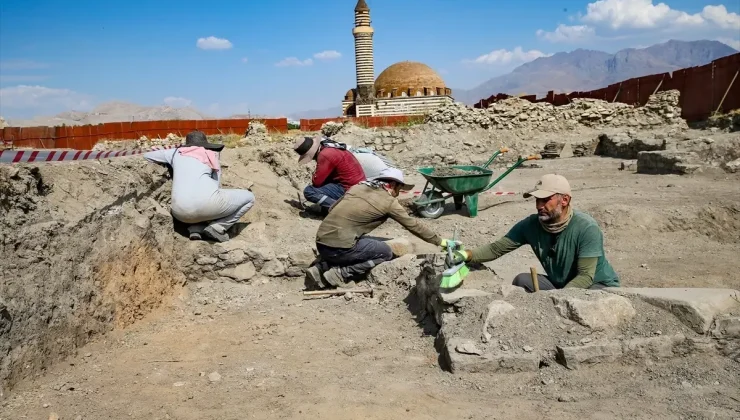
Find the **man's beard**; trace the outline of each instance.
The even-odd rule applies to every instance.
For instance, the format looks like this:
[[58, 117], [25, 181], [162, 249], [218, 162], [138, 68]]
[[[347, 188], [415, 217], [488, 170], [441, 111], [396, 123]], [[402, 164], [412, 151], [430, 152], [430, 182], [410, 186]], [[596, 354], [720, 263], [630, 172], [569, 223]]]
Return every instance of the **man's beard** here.
[[555, 223], [559, 219], [562, 214], [563, 210], [563, 206], [559, 206], [549, 212], [542, 213], [538, 212], [538, 217], [541, 222], [546, 224]]

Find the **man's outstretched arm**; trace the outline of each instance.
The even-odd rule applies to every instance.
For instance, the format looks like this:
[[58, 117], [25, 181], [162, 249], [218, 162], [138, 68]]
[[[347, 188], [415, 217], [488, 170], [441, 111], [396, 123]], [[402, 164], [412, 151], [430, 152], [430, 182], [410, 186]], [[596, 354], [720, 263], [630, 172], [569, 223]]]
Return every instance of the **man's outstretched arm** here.
[[522, 244], [514, 241], [508, 237], [505, 236], [492, 243], [478, 247], [472, 250], [467, 250], [468, 261], [481, 263], [495, 260], [506, 254], [519, 248]]
[[577, 259], [577, 275], [563, 287], [568, 288], [582, 288], [586, 289], [593, 285], [593, 280], [595, 275], [598, 259], [598, 257], [583, 257]]

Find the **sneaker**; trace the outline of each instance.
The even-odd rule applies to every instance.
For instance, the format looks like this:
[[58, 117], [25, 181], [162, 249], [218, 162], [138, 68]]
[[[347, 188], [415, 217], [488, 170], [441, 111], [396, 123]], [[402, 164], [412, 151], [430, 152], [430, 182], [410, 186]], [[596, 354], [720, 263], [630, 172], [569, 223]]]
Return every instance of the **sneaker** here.
[[230, 239], [227, 233], [225, 232], [221, 233], [216, 230], [214, 226], [208, 226], [202, 231], [205, 233], [210, 237], [214, 239], [219, 242], [225, 242], [229, 240]]
[[202, 237], [200, 233], [196, 232], [190, 232], [189, 235], [189, 239], [192, 240], [202, 240]]
[[326, 288], [326, 284], [323, 282], [321, 272], [317, 266], [311, 266], [306, 271], [306, 277], [308, 281], [308, 285], [309, 285], [318, 289], [322, 289]]
[[339, 267], [333, 267], [323, 273], [324, 280], [328, 283], [335, 287], [339, 287], [344, 285], [345, 281], [343, 275], [342, 277], [341, 271]]

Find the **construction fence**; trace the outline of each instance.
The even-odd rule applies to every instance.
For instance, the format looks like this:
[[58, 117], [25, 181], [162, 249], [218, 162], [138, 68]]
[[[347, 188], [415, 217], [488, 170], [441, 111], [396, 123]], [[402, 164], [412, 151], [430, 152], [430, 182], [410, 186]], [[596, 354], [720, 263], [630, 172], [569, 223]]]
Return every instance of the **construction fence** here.
[[[585, 92], [572, 92], [568, 94], [556, 94], [550, 90], [545, 98], [536, 99], [536, 95], [521, 96], [521, 98], [534, 102], [547, 102], [557, 106], [568, 104], [575, 98], [590, 98], [604, 100], [610, 102], [619, 102], [642, 107], [651, 95], [657, 92], [676, 89], [680, 92], [679, 104], [682, 110], [682, 118], [690, 122], [703, 121], [716, 112], [723, 113], [740, 108], [740, 58], [740, 52], [714, 61], [706, 65], [681, 69], [670, 73], [655, 74], [627, 80], [599, 89]], [[499, 94], [480, 100], [474, 107], [485, 108], [498, 101], [511, 97], [505, 94]]]
[[[248, 128], [250, 119], [223, 119], [219, 120], [181, 120], [120, 122], [91, 125], [44, 127], [6, 127], [0, 130], [1, 140], [6, 146], [43, 149], [63, 149], [90, 150], [99, 140], [114, 140], [137, 139], [143, 136], [150, 138], [164, 138], [170, 133], [183, 137], [190, 131], [199, 130], [208, 135], [229, 134], [237, 134], [244, 135]], [[288, 122], [286, 118], [254, 120], [265, 124], [269, 132], [288, 132]]]
[[[190, 131], [199, 130], [208, 135], [231, 134], [245, 135], [251, 119], [221, 119], [219, 120], [184, 120], [120, 122], [91, 125], [44, 127], [6, 127], [0, 131], [0, 139], [6, 147], [45, 149], [62, 149], [91, 150], [99, 140], [124, 140], [137, 139], [143, 136], [150, 138], [164, 138], [170, 133], [183, 137]], [[423, 116], [388, 116], [384, 117], [366, 117], [346, 118], [340, 117], [317, 119], [300, 119], [300, 131], [318, 131], [324, 123], [330, 121], [341, 122], [350, 121], [365, 128], [409, 125], [423, 122]], [[253, 120], [265, 124], [269, 132], [286, 133], [289, 128], [288, 120], [285, 118]]]

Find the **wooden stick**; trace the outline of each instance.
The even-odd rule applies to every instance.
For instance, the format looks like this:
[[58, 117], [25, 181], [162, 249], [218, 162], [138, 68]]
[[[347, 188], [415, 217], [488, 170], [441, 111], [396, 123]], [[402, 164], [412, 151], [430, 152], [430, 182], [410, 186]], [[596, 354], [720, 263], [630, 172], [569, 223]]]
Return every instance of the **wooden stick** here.
[[530, 267], [530, 272], [534, 289], [534, 293], [539, 291], [539, 285], [537, 272], [535, 267]]
[[737, 70], [725, 92], [716, 110], [715, 109], [715, 113], [718, 113], [720, 110], [727, 95], [729, 91], [733, 85], [737, 77], [740, 70]]
[[373, 294], [373, 288], [356, 288], [354, 289], [336, 289], [328, 290], [306, 291], [303, 292], [304, 296], [309, 296], [332, 295], [342, 295], [348, 293], [358, 293]]

